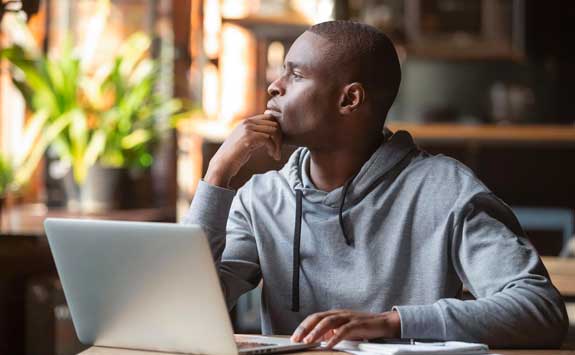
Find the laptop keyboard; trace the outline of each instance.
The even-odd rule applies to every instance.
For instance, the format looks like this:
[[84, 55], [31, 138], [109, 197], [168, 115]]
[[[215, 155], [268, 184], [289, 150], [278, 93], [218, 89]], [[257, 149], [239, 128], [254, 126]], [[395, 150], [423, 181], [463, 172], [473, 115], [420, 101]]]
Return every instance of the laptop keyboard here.
[[273, 346], [277, 344], [268, 343], [248, 342], [236, 342], [238, 349], [241, 350], [250, 349], [255, 348], [269, 346]]

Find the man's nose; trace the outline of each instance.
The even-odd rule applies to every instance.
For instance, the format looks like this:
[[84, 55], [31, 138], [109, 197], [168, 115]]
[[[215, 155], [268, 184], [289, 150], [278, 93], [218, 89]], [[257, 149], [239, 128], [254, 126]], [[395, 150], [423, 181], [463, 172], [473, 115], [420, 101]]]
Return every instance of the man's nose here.
[[268, 86], [267, 90], [268, 94], [272, 97], [280, 95], [280, 96], [285, 94], [285, 90], [281, 84], [281, 77], [275, 80]]

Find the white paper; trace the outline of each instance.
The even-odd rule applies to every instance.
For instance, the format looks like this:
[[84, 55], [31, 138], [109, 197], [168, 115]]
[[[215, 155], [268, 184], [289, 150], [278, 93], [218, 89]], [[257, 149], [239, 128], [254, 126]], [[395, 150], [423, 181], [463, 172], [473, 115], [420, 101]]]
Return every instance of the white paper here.
[[452, 341], [433, 343], [417, 343], [413, 345], [407, 344], [387, 344], [369, 343], [353, 341], [342, 341], [334, 348], [346, 352], [356, 355], [422, 355], [426, 354], [431, 355], [441, 355], [445, 354], [452, 355], [458, 354], [463, 355], [470, 355], [487, 354], [489, 350], [488, 346], [484, 344], [457, 342]]

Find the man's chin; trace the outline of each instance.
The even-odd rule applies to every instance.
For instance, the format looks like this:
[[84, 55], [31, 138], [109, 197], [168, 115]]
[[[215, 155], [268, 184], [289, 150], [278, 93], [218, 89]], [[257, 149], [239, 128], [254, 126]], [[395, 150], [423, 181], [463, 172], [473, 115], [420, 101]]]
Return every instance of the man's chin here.
[[283, 124], [283, 122], [279, 121], [282, 134], [282, 144], [298, 147], [307, 147], [311, 145], [309, 141], [314, 139], [315, 135], [306, 134], [299, 131], [297, 129], [293, 130], [287, 125]]

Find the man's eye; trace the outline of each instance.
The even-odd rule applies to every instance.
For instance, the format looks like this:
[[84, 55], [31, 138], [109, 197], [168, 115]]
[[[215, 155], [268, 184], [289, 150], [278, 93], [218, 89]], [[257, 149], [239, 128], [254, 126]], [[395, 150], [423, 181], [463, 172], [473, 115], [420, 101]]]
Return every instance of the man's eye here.
[[302, 77], [302, 76], [296, 73], [292, 72], [291, 74], [293, 78], [294, 77], [296, 79], [301, 79]]

